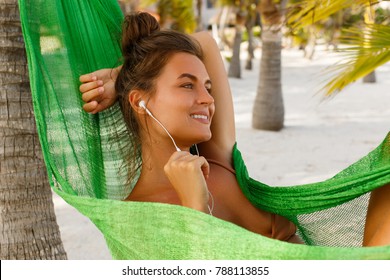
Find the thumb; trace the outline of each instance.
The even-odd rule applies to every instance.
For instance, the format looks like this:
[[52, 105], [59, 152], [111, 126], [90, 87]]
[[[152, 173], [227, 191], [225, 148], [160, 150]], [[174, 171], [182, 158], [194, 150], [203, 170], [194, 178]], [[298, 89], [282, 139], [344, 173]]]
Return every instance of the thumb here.
[[202, 172], [205, 179], [208, 179], [210, 173], [210, 169], [209, 164], [205, 158], [203, 157], [201, 157], [203, 160], [201, 167]]

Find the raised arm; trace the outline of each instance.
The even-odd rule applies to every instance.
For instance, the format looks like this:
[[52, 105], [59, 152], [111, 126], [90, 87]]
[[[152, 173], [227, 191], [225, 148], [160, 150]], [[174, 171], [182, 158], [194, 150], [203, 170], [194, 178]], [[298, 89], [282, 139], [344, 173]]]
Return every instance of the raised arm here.
[[206, 32], [200, 32], [192, 35], [200, 44], [204, 53], [204, 62], [212, 83], [212, 95], [215, 101], [216, 109], [211, 128], [212, 132], [212, 137], [210, 141], [199, 145], [199, 148], [201, 152], [205, 157], [231, 163], [231, 155], [232, 149], [236, 141], [235, 130], [235, 125], [233, 103], [230, 87], [225, 67], [218, 47], [214, 39]]
[[[204, 53], [204, 63], [212, 82], [212, 94], [215, 101], [216, 109], [211, 127], [212, 133], [212, 139], [199, 145], [199, 150], [205, 157], [229, 163], [231, 163], [231, 152], [236, 140], [235, 133], [235, 125], [233, 103], [230, 87], [225, 68], [219, 49], [214, 39], [206, 32], [200, 32], [192, 35], [200, 44]], [[113, 69], [103, 69], [87, 74], [80, 76], [81, 83], [80, 90], [82, 94], [82, 98], [85, 103], [84, 110], [90, 113], [97, 113], [111, 106], [116, 100], [116, 96], [114, 88], [115, 79], [120, 68]]]
[[87, 112], [93, 114], [100, 112], [108, 108], [114, 104], [117, 99], [117, 97], [114, 86], [116, 78], [118, 75], [121, 66], [112, 69], [110, 68], [102, 69], [80, 76], [79, 80], [83, 84], [81, 84], [79, 89], [82, 94], [82, 99], [85, 103], [82, 108]]

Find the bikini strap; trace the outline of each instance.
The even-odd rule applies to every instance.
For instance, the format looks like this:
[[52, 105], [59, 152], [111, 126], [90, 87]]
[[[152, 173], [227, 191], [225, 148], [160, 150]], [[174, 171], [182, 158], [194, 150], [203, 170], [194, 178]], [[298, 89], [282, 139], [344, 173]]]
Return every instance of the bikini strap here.
[[234, 169], [229, 166], [227, 166], [224, 164], [218, 161], [211, 159], [207, 159], [208, 163], [214, 164], [219, 166], [225, 169], [235, 175], [236, 173]]

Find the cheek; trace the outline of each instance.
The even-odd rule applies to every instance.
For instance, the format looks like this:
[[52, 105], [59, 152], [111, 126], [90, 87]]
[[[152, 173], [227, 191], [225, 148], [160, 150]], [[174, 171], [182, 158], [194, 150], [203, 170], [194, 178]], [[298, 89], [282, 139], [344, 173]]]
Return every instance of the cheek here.
[[211, 123], [213, 120], [213, 119], [215, 112], [215, 105], [212, 105], [212, 107], [210, 109]]

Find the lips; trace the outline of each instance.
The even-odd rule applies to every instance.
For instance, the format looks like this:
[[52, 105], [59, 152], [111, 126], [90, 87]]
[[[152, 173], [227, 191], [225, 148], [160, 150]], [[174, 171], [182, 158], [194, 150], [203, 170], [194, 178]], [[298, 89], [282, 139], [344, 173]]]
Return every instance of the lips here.
[[195, 113], [190, 115], [191, 118], [195, 120], [205, 124], [209, 124], [210, 120], [210, 118], [208, 114], [206, 113], [201, 112], [197, 112]]

